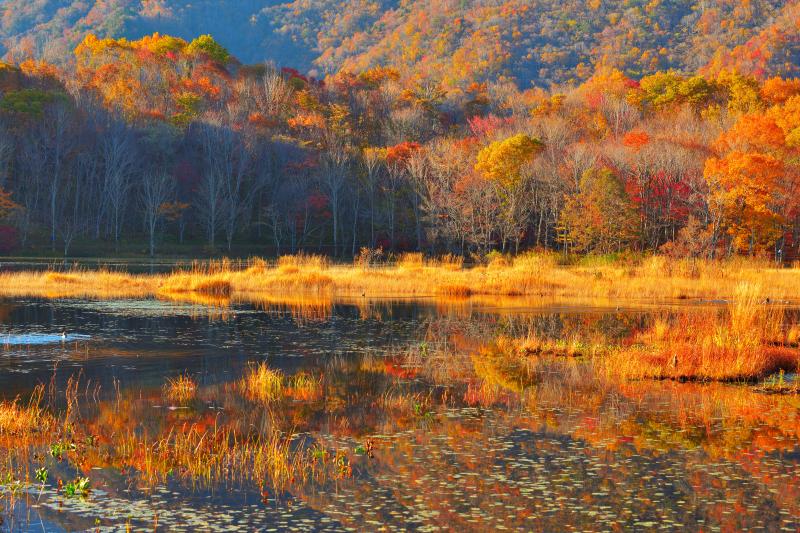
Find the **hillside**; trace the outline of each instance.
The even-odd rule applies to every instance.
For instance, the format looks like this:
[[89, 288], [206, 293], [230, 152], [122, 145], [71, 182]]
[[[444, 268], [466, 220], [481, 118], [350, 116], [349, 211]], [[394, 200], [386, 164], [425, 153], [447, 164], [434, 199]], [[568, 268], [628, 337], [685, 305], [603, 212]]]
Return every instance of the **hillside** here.
[[102, 37], [137, 37], [157, 31], [187, 38], [210, 32], [244, 62], [270, 60], [320, 75], [344, 69], [357, 70], [389, 62], [413, 77], [441, 76], [452, 87], [487, 78], [510, 77], [524, 85], [546, 85], [586, 79], [599, 63], [617, 66], [634, 78], [664, 68], [690, 72], [733, 67], [754, 75], [797, 75], [800, 44], [797, 37], [800, 12], [797, 1], [767, 0], [673, 0], [468, 0], [297, 0], [283, 4], [276, 0], [99, 0], [94, 2], [71, 0], [7, 0], [0, 4], [2, 19], [0, 38], [4, 51], [18, 57], [34, 54], [52, 60], [64, 56], [90, 30]]

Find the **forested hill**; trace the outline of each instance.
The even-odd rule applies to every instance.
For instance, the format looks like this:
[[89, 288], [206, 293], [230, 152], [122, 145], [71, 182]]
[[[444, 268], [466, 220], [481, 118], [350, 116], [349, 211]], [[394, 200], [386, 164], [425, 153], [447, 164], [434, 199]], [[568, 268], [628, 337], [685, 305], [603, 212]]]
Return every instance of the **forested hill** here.
[[523, 87], [588, 79], [599, 63], [619, 68], [634, 78], [664, 69], [712, 73], [732, 66], [742, 74], [796, 76], [800, 59], [800, 3], [796, 0], [297, 0], [285, 3], [274, 0], [2, 0], [0, 38], [4, 52], [18, 59], [32, 55], [53, 61], [67, 57], [88, 31], [103, 37], [137, 38], [156, 31], [187, 38], [210, 32], [243, 62], [253, 63], [268, 60], [321, 76], [344, 69], [357, 71], [380, 64], [391, 64], [412, 77], [436, 77], [449, 86], [464, 86], [473, 81], [509, 76]]

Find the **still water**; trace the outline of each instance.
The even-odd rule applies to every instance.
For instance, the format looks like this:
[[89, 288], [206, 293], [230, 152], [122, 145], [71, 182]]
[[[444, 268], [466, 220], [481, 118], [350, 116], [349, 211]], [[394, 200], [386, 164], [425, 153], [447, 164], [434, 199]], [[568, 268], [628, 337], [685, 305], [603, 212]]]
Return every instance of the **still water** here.
[[[610, 383], [595, 376], [588, 357], [555, 357], [531, 379], [518, 379], [509, 369], [487, 363], [481, 352], [494, 339], [534, 331], [541, 336], [622, 343], [665, 309], [558, 306], [504, 309], [420, 302], [324, 303], [213, 306], [159, 301], [0, 300], [0, 399], [26, 401], [38, 384], [45, 385], [52, 409], [70, 412], [70, 422], [91, 436], [79, 461], [47, 454], [48, 435], [20, 461], [0, 454], [0, 531], [278, 531], [282, 530], [629, 531], [800, 531], [800, 398], [796, 395], [767, 394], [749, 385], [660, 382]], [[294, 446], [338, 451], [347, 459], [347, 475], [277, 488], [231, 470], [204, 476], [176, 470], [149, 482], [136, 472], [146, 466], [112, 459], [120, 435], [168, 436], [191, 427], [201, 432], [227, 426], [242, 434], [278, 429], [293, 438]], [[244, 374], [262, 360], [288, 377], [303, 373], [318, 379], [320, 390], [266, 404], [247, 400], [236, 386]], [[165, 380], [185, 375], [199, 384], [195, 397], [187, 402], [170, 401], [164, 394]], [[87, 476], [93, 489], [84, 497], [67, 497], [58, 483]], [[48, 481], [37, 483], [31, 472], [47, 467]], [[28, 471], [30, 483], [14, 479], [13, 469]], [[72, 386], [77, 404], [70, 404], [63, 393]], [[1, 446], [14, 447], [13, 436], [4, 436]]]

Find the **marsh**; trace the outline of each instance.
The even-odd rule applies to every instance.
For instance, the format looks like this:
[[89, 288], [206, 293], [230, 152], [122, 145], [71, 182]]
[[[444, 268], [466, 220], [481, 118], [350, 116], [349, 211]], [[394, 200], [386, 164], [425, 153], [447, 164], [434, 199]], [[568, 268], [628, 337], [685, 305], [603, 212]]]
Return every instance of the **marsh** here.
[[[610, 379], [597, 367], [602, 346], [624, 346], [659, 323], [692, 313], [706, 313], [709, 307], [684, 305], [501, 305], [477, 301], [385, 300], [350, 303], [337, 301], [209, 304], [138, 299], [108, 301], [11, 298], [0, 303], [2, 336], [36, 335], [65, 331], [81, 336], [68, 342], [5, 344], [0, 355], [0, 384], [5, 408], [30, 417], [32, 427], [0, 428], [3, 528], [15, 531], [52, 530], [307, 530], [386, 529], [534, 530], [689, 529], [738, 529], [795, 530], [799, 525], [800, 406], [797, 393], [772, 393], [760, 383], [719, 383]], [[271, 375], [270, 395], [253, 394], [247, 383], [258, 387], [258, 372]], [[528, 339], [528, 349], [510, 354], [511, 339]], [[788, 308], [782, 317], [788, 325], [797, 322], [797, 313]], [[789, 390], [795, 378], [790, 371], [781, 377]], [[548, 350], [530, 349], [532, 338]], [[75, 490], [87, 478], [88, 491]]]

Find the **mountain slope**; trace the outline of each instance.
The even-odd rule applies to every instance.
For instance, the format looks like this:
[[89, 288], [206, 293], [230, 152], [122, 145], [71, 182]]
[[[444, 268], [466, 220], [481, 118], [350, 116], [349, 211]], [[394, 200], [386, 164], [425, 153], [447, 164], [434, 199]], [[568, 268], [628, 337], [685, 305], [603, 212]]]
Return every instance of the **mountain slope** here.
[[188, 38], [210, 32], [244, 62], [269, 60], [322, 74], [343, 69], [357, 70], [380, 64], [392, 64], [409, 76], [443, 78], [449, 86], [464, 85], [475, 80], [509, 77], [524, 85], [544, 85], [584, 79], [601, 63], [616, 66], [637, 77], [663, 68], [687, 71], [733, 68], [758, 75], [794, 75], [798, 74], [800, 0], [562, 0], [296, 0], [285, 4], [275, 0], [50, 0], [6, 0], [0, 3], [0, 39], [6, 51], [18, 56], [33, 54], [53, 59], [64, 56], [89, 30], [99, 35], [136, 37], [156, 31]]

